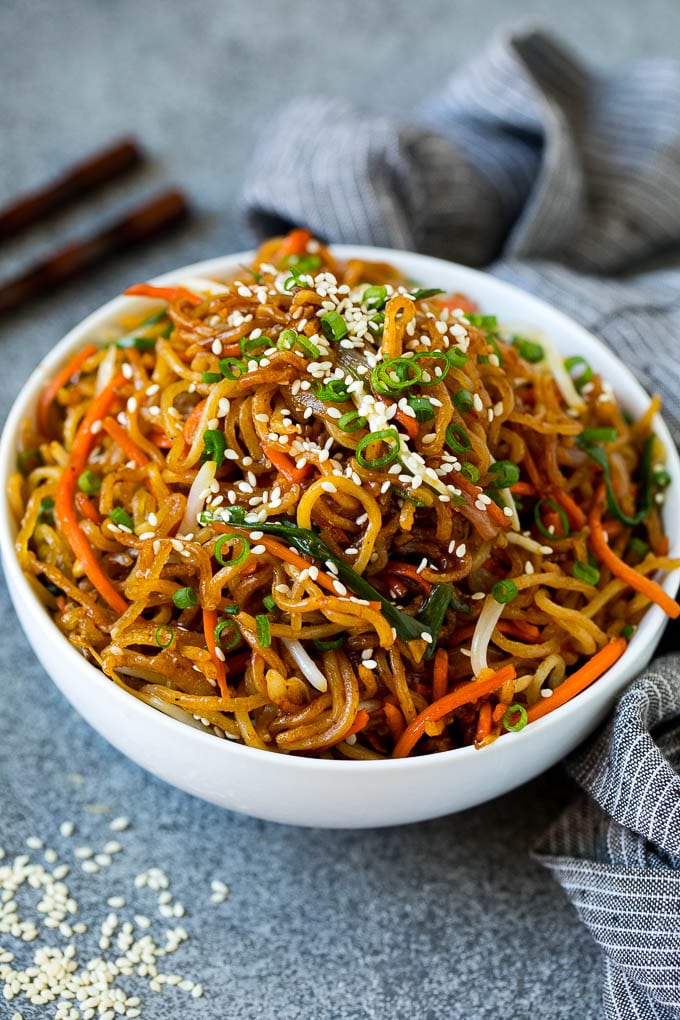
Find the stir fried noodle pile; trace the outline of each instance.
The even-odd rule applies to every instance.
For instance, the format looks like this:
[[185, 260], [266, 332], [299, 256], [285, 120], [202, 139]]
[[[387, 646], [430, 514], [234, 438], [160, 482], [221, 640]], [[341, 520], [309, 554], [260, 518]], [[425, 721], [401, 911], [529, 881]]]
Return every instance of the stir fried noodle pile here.
[[23, 568], [37, 583], [58, 627], [82, 654], [134, 697], [193, 726], [258, 749], [344, 759], [376, 759], [486, 745], [558, 707], [600, 676], [618, 657], [652, 601], [674, 617], [680, 610], [653, 578], [673, 568], [660, 514], [668, 479], [662, 446], [651, 430], [658, 399], [636, 423], [621, 410], [609, 386], [581, 357], [561, 358], [546, 336], [509, 330], [462, 295], [424, 289], [389, 265], [350, 260], [342, 264], [304, 230], [264, 243], [253, 263], [224, 284], [195, 279], [173, 288], [137, 285], [139, 315], [80, 351], [44, 388], [35, 419], [25, 425], [9, 496], [20, 527], [16, 547]]

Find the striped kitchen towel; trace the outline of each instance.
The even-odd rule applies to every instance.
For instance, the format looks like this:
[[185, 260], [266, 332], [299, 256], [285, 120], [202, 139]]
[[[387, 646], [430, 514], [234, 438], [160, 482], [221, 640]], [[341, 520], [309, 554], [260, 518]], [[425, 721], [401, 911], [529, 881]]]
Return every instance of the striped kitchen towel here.
[[[407, 122], [359, 112], [343, 101], [312, 97], [290, 102], [264, 126], [245, 181], [245, 220], [258, 239], [302, 224], [329, 242], [362, 243], [413, 250], [483, 267], [560, 307], [612, 346], [649, 391], [662, 393], [666, 417], [677, 442], [680, 435], [680, 66], [669, 60], [645, 60], [606, 76], [592, 73], [543, 33], [518, 32], [499, 38], [458, 73]], [[536, 855], [561, 883], [604, 953], [603, 1015], [608, 1018], [668, 1018], [680, 1014], [680, 655], [657, 661], [625, 692], [606, 730], [571, 759], [568, 767], [585, 792], [545, 837]]]

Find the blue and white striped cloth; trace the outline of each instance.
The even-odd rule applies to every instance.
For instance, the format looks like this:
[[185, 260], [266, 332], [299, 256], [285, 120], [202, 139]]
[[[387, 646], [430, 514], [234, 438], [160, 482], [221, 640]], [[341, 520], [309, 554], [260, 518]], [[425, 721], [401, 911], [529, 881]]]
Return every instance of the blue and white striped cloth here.
[[[607, 76], [591, 73], [549, 38], [538, 32], [520, 32], [499, 39], [448, 81], [443, 89], [406, 122], [363, 113], [342, 101], [313, 97], [290, 102], [264, 126], [245, 181], [244, 206], [247, 223], [257, 238], [303, 224], [329, 242], [372, 244], [419, 251], [483, 267], [559, 306], [611, 345], [650, 391], [661, 392], [675, 440], [680, 442], [680, 267], [680, 190], [680, 66], [668, 60], [646, 60]], [[585, 792], [546, 835], [536, 855], [562, 885], [604, 953], [603, 1015], [607, 1018], [668, 1018], [680, 1015], [680, 655], [658, 661], [626, 691], [605, 731], [571, 759], [567, 766]]]

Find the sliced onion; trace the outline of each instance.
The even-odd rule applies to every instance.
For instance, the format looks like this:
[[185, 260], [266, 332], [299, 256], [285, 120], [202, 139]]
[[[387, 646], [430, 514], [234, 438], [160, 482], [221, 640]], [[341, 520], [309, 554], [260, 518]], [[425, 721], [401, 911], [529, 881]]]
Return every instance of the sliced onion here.
[[487, 658], [488, 646], [494, 629], [503, 611], [503, 606], [494, 599], [493, 594], [487, 595], [474, 632], [471, 645], [471, 665], [474, 676], [478, 676], [482, 670], [487, 668]]
[[284, 638], [280, 639], [292, 656], [305, 677], [315, 689], [321, 692], [326, 692], [328, 685], [326, 678], [305, 650], [302, 645], [297, 639]]
[[142, 688], [145, 698], [150, 705], [170, 717], [204, 732], [208, 729], [200, 723], [189, 713], [175, 705], [168, 703], [154, 693], [149, 693], [146, 689]]
[[581, 412], [585, 409], [585, 403], [576, 389], [572, 380], [564, 365], [563, 359], [545, 333], [541, 332], [539, 336], [539, 341], [545, 352], [545, 359], [556, 383], [568, 405], [576, 411]]
[[204, 296], [209, 296], [228, 292], [228, 287], [221, 283], [207, 278], [198, 277], [184, 278], [180, 281], [179, 285], [194, 293]]
[[110, 383], [114, 376], [116, 367], [116, 348], [113, 344], [109, 348], [106, 354], [100, 363], [98, 368], [95, 386], [95, 394], [97, 395]]
[[554, 550], [550, 547], [542, 545], [533, 539], [516, 532], [507, 533], [507, 538], [508, 542], [519, 546], [530, 552], [540, 555], [550, 555]]
[[178, 537], [196, 531], [198, 515], [203, 511], [210, 487], [215, 477], [216, 465], [214, 461], [206, 461], [199, 470], [193, 482], [189, 491], [185, 513], [177, 533]]

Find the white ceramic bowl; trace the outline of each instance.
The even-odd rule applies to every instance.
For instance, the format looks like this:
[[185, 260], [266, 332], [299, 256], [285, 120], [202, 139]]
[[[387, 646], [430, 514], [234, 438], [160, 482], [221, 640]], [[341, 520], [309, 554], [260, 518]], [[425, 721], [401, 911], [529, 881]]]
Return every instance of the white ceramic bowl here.
[[[361, 828], [413, 822], [465, 809], [507, 792], [553, 765], [582, 741], [603, 720], [618, 694], [651, 659], [666, 618], [656, 605], [649, 609], [623, 657], [600, 680], [572, 701], [518, 733], [509, 734], [480, 752], [472, 747], [412, 759], [362, 762], [316, 760], [258, 751], [201, 732], [168, 717], [128, 695], [82, 658], [56, 628], [20, 569], [12, 545], [17, 530], [4, 497], [0, 502], [0, 545], [7, 583], [20, 621], [42, 666], [81, 715], [117, 749], [166, 782], [228, 809], [279, 822], [311, 826]], [[564, 355], [583, 355], [610, 382], [625, 408], [636, 417], [644, 412], [649, 399], [629, 370], [603, 345], [575, 323], [536, 298], [490, 276], [436, 259], [397, 251], [346, 246], [335, 248], [337, 256], [390, 261], [423, 285], [464, 292], [478, 302], [483, 312], [498, 315], [501, 320], [544, 329]], [[43, 384], [72, 353], [119, 321], [121, 314], [146, 310], [149, 304], [139, 299], [116, 297], [71, 331], [43, 360], [19, 394], [6, 423], [0, 446], [0, 482], [4, 494], [6, 477], [15, 467], [17, 437], [22, 421], [32, 414]], [[667, 467], [674, 481], [666, 493], [665, 524], [673, 556], [680, 552], [680, 461], [665, 424], [659, 418], [654, 427], [668, 450]], [[210, 260], [164, 275], [154, 282], [170, 284], [191, 276], [219, 278], [235, 266], [249, 262], [248, 252]], [[679, 583], [676, 573], [663, 581], [664, 589], [674, 597]]]

